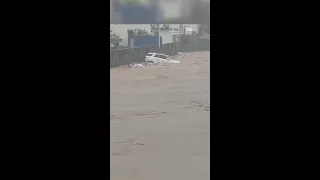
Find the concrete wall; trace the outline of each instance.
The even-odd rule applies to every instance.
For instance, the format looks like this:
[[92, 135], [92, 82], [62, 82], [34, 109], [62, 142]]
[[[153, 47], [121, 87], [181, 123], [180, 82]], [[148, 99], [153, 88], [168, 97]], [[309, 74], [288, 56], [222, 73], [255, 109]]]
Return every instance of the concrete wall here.
[[123, 65], [130, 64], [134, 62], [144, 62], [145, 55], [149, 52], [161, 53], [169, 55], [174, 55], [178, 53], [176, 52], [181, 52], [202, 51], [210, 51], [210, 40], [206, 39], [200, 39], [200, 37], [195, 35], [191, 36], [189, 36], [188, 44], [184, 44], [170, 43], [165, 44], [161, 47], [156, 46], [148, 47], [134, 48], [130, 49], [112, 50], [110, 48], [110, 66], [111, 68]]
[[110, 66], [111, 68], [116, 67], [123, 65], [130, 64], [134, 62], [144, 62], [145, 55], [149, 52], [161, 53], [171, 55], [175, 55], [177, 51], [176, 50], [176, 44], [172, 43], [168, 43], [170, 44], [165, 44], [161, 47], [156, 46], [150, 47], [146, 47], [130, 49], [112, 50], [110, 50]]
[[210, 51], [210, 40], [206, 39], [197, 39], [195, 40], [194, 38], [194, 42], [187, 44], [177, 44], [176, 49], [177, 52], [183, 52], [200, 51]]

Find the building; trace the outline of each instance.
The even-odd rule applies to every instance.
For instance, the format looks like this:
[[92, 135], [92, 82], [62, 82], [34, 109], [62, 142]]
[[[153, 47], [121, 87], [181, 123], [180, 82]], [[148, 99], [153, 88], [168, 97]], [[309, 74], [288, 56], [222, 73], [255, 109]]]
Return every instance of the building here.
[[[162, 42], [163, 44], [170, 43], [174, 42], [173, 35], [176, 34], [184, 33], [184, 29], [186, 34], [190, 33], [191, 34], [193, 30], [193, 32], [198, 33], [199, 24], [182, 24], [184, 25], [178, 24], [166, 24], [168, 25], [161, 24], [160, 27], [160, 35], [162, 38]], [[157, 25], [143, 24], [110, 24], [110, 29], [115, 33], [118, 35], [124, 40], [120, 42], [121, 47], [122, 46], [127, 47], [129, 46], [128, 41], [128, 30], [133, 29], [131, 30], [137, 29], [141, 29], [145, 30], [151, 34], [155, 35], [158, 31]]]

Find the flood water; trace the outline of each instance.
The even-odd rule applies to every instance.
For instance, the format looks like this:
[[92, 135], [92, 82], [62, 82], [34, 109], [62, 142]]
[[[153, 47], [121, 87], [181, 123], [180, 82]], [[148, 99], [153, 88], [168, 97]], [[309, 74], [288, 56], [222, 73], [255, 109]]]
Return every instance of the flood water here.
[[177, 59], [181, 63], [137, 68], [129, 68], [125, 66], [111, 69], [111, 95], [111, 118], [111, 146], [111, 180], [208, 180], [210, 176], [210, 74], [210, 52], [194, 52]]

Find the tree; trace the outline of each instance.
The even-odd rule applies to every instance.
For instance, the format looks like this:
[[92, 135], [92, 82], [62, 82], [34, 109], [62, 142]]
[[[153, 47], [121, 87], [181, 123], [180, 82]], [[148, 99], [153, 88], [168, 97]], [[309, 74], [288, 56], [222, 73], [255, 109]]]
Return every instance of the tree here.
[[161, 28], [164, 29], [170, 29], [170, 24], [163, 24]]
[[210, 25], [204, 24], [200, 24], [199, 27], [199, 32], [203, 32], [210, 33]]
[[170, 29], [170, 24], [161, 24], [163, 25], [158, 24], [150, 24], [151, 29], [154, 29], [158, 28], [158, 25], [160, 26], [160, 29]]
[[112, 32], [114, 31], [110, 30], [110, 47], [112, 45], [117, 48], [118, 46], [119, 48], [119, 43], [124, 40], [119, 36], [116, 34]]
[[137, 36], [147, 36], [151, 35], [147, 30], [141, 29], [134, 29], [136, 30], [132, 30], [134, 31], [134, 35]]

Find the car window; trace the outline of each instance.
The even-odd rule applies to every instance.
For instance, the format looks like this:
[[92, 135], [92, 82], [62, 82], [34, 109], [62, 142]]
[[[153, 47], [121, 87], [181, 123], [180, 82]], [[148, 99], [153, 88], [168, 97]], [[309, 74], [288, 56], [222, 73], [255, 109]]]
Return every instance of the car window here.
[[153, 56], [153, 54], [149, 53], [145, 56]]
[[167, 57], [163, 55], [158, 55], [157, 53], [154, 57], [160, 58], [163, 59], [167, 59]]

